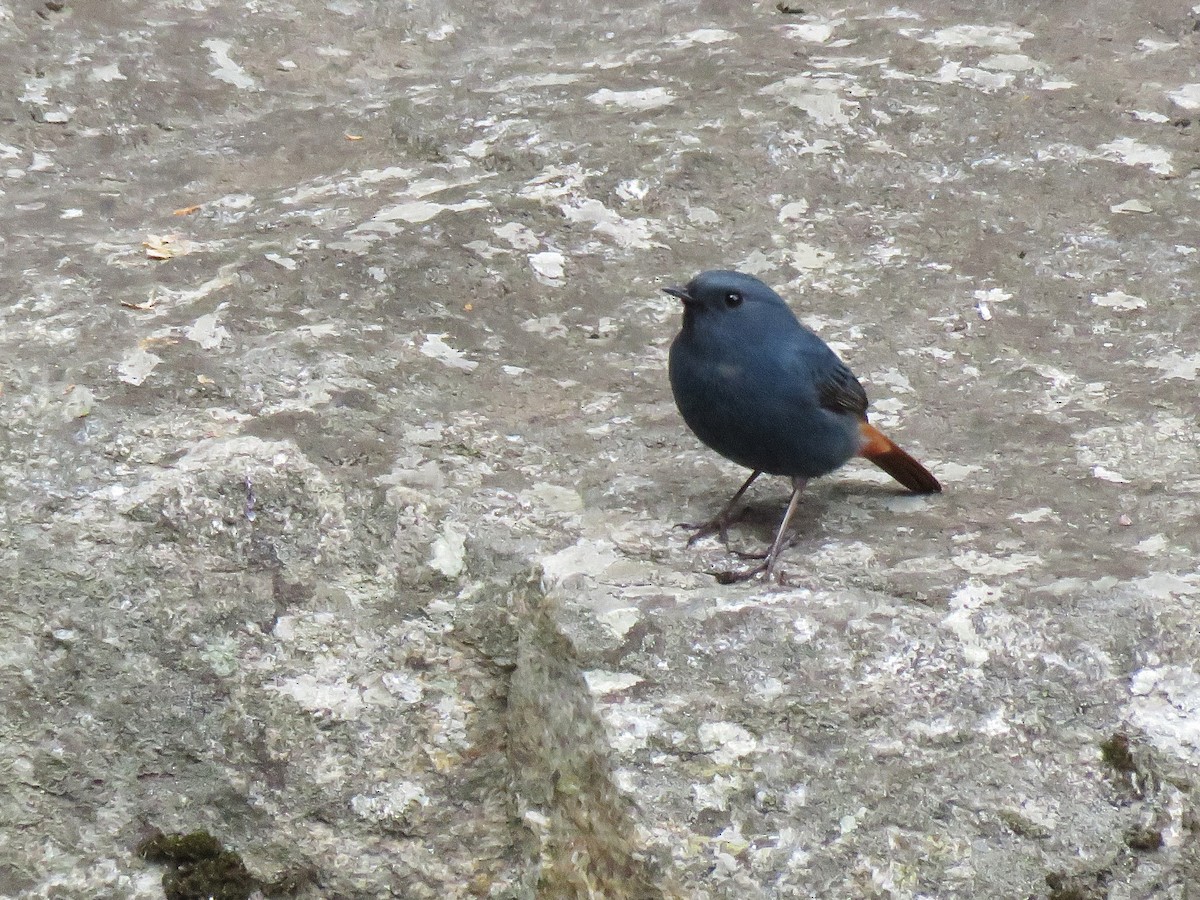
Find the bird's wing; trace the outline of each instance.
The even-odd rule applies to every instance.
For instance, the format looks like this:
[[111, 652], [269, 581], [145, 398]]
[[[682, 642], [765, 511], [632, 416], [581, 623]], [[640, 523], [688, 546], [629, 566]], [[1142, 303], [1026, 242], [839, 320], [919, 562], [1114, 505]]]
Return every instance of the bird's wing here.
[[852, 372], [839, 360], [834, 359], [834, 364], [823, 368], [816, 376], [816, 381], [818, 400], [821, 406], [834, 412], [851, 414], [865, 420], [868, 403], [866, 392]]

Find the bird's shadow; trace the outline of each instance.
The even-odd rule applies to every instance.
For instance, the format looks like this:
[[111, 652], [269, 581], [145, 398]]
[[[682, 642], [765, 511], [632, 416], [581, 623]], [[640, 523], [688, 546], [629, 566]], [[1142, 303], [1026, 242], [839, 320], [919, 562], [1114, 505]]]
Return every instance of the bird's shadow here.
[[843, 497], [852, 497], [868, 499], [875, 498], [893, 499], [891, 498], [919, 496], [906, 488], [891, 481], [884, 483], [862, 480], [864, 481], [842, 481], [829, 485], [828, 495], [832, 498]]
[[[816, 537], [831, 510], [847, 504], [859, 509], [897, 498], [915, 496], [899, 485], [894, 486], [869, 482], [842, 482], [822, 487], [821, 492], [805, 492], [790, 523], [783, 550]], [[775, 537], [788, 503], [788, 495], [776, 496], [764, 494], [744, 501], [729, 522], [725, 540], [721, 542], [726, 552], [747, 561], [762, 560]], [[747, 569], [718, 569], [708, 572], [721, 584], [733, 584], [753, 577], [759, 569], [752, 567]], [[781, 569], [776, 569], [781, 584], [787, 584], [786, 573]]]
[[[818, 532], [825, 517], [849, 499], [855, 506], [869, 505], [873, 502], [915, 496], [903, 487], [865, 482], [844, 482], [823, 486], [819, 491], [808, 491], [802, 496], [789, 528], [790, 536], [789, 545], [803, 539], [812, 537]], [[788, 503], [788, 494], [782, 493], [776, 496], [765, 493], [744, 501], [729, 524], [730, 545], [739, 539], [755, 542], [762, 541], [768, 546], [773, 541]], [[745, 552], [755, 552], [745, 547]]]
[[[778, 498], [762, 497], [747, 502], [736, 514], [729, 528], [732, 543], [736, 536], [770, 545], [776, 534], [787, 506], [788, 497], [784, 495]], [[820, 520], [830, 505], [824, 496], [803, 496], [791, 522], [789, 530], [793, 540], [812, 535], [819, 526]]]

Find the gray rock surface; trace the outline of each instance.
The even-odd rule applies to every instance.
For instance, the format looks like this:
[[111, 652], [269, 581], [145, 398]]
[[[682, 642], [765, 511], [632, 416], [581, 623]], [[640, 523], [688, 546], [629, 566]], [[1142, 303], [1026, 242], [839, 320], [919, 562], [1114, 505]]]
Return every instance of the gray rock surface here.
[[[149, 830], [213, 832], [263, 880], [304, 869], [303, 897], [1186, 898], [1200, 892], [1196, 791], [1200, 786], [1200, 426], [1196, 401], [1200, 353], [1200, 8], [1184, 3], [857, 2], [784, 15], [773, 4], [132, 0], [120, 3], [0, 1], [0, 772], [0, 896], [161, 898], [161, 870], [133, 852]], [[916, 499], [860, 464], [812, 486], [784, 561], [788, 584], [720, 586], [710, 574], [738, 562], [714, 540], [689, 550], [673, 523], [710, 516], [744, 477], [688, 435], [672, 408], [663, 365], [679, 311], [657, 288], [713, 266], [740, 267], [774, 284], [856, 369], [874, 401], [874, 420], [932, 467], [948, 492]], [[757, 485], [733, 546], [765, 544], [787, 497], [785, 484]]]

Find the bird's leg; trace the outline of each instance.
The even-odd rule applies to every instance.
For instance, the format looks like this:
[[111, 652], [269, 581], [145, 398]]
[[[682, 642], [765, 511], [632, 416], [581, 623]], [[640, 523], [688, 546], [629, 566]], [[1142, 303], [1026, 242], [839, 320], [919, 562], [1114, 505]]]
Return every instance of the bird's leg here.
[[793, 492], [775, 538], [761, 565], [739, 572], [723, 572], [717, 578], [722, 583], [734, 583], [752, 578], [765, 572], [765, 580], [770, 581], [773, 575], [778, 558], [785, 544], [790, 521], [796, 510], [801, 496], [807, 484], [807, 479], [793, 476]]
[[689, 538], [686, 546], [691, 547], [696, 541], [713, 534], [718, 534], [722, 543], [727, 542], [727, 530], [733, 519], [731, 515], [737, 503], [746, 491], [762, 472], [755, 469], [717, 516], [704, 524], [680, 523], [674, 527], [679, 528], [695, 529], [695, 533]]
[[765, 564], [765, 570], [766, 580], [770, 580], [773, 574], [778, 557], [783, 548], [791, 520], [798, 506], [799, 501], [807, 483], [807, 479], [799, 477], [792, 477], [793, 492], [775, 539], [768, 553]]

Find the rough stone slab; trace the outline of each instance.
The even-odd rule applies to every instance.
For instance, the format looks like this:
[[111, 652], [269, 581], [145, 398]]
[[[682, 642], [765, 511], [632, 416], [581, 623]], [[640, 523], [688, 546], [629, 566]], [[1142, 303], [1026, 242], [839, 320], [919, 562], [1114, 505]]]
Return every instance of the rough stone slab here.
[[[1186, 898], [1200, 885], [1195, 799], [1200, 758], [1200, 529], [1197, 80], [1200, 14], [1192, 3], [972, 4], [940, 0], [781, 10], [775, 4], [254, 2], [0, 2], [0, 806], [0, 897], [162, 897], [161, 872], [133, 852], [149, 831], [212, 831], [263, 880], [303, 870], [306, 897]], [[713, 266], [737, 267], [770, 281], [853, 366], [873, 398], [873, 420], [929, 464], [948, 489], [938, 498], [910, 498], [858, 464], [812, 487], [783, 563], [788, 584], [721, 586], [710, 575], [740, 562], [715, 541], [689, 549], [674, 523], [711, 516], [744, 475], [697, 445], [674, 413], [663, 368], [679, 310], [658, 288]], [[769, 481], [756, 485], [731, 545], [754, 550], [771, 538], [786, 492]]]

